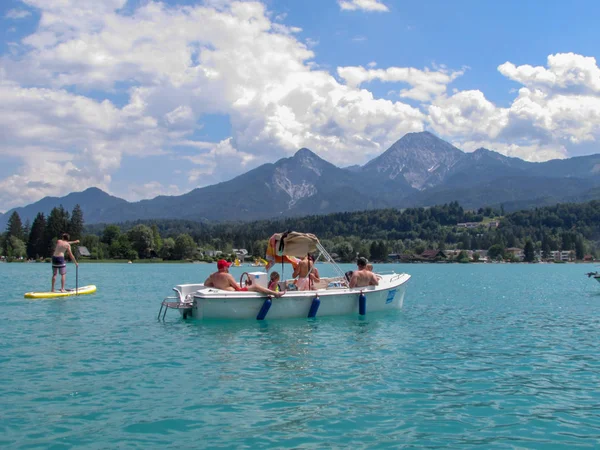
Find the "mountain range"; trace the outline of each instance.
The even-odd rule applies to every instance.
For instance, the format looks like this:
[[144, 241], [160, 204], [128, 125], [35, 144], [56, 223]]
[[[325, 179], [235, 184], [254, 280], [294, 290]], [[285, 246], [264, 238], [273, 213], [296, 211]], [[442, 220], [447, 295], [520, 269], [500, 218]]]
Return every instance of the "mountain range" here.
[[506, 211], [551, 205], [561, 202], [580, 202], [600, 198], [600, 154], [536, 163], [508, 157], [483, 148], [471, 153], [466, 153], [428, 132], [408, 133], [383, 153], [362, 166], [340, 168], [324, 160], [306, 148], [298, 150], [294, 156], [261, 166], [228, 181], [193, 190], [180, 196], [159, 196], [153, 199], [131, 202], [110, 195], [94, 187], [62, 197], [48, 197], [27, 206], [13, 209], [0, 216], [0, 229], [4, 228], [13, 211], [17, 211], [23, 221], [32, 221], [38, 212], [49, 213], [53, 207], [61, 205], [70, 211], [77, 204], [81, 205], [86, 223], [117, 223], [126, 221], [156, 219], [183, 219], [203, 221], [242, 221], [391, 207], [400, 208], [441, 204], [456, 200], [465, 208], [502, 205]]

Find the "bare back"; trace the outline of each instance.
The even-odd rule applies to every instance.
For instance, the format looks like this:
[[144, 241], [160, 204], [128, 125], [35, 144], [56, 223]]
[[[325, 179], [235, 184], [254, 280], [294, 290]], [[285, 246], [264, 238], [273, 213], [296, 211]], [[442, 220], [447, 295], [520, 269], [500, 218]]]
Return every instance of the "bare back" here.
[[303, 278], [307, 277], [310, 270], [310, 263], [308, 260], [304, 259], [299, 262], [297, 267], [295, 271], [294, 272], [294, 277], [298, 276]]
[[59, 239], [57, 241], [53, 256], [59, 256], [64, 257], [66, 252], [70, 254], [71, 250], [71, 247], [68, 241], [63, 240]]
[[312, 278], [316, 281], [320, 279], [318, 271], [315, 266], [313, 262], [307, 259], [304, 259], [299, 262], [297, 266], [294, 270], [292, 275], [295, 279], [295, 277], [306, 278], [310, 274]]
[[214, 287], [218, 289], [230, 291], [235, 291], [238, 285], [232, 275], [226, 272], [215, 272], [209, 276], [205, 282], [205, 286]]
[[350, 281], [350, 288], [356, 287], [375, 286], [379, 285], [378, 280], [375, 274], [365, 269], [359, 270], [354, 271], [352, 277]]

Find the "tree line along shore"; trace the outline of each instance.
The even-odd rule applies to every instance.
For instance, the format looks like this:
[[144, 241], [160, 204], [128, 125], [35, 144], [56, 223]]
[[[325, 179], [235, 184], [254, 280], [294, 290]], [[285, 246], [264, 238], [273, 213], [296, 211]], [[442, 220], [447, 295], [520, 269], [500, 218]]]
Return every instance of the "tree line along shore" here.
[[[354, 262], [359, 255], [376, 262], [481, 261], [588, 261], [596, 259], [600, 248], [600, 200], [583, 203], [569, 203], [508, 213], [501, 206], [466, 210], [457, 202], [424, 208], [384, 209], [249, 222], [210, 223], [168, 219], [128, 222], [117, 224], [85, 224], [82, 209], [77, 204], [70, 213], [61, 206], [53, 208], [47, 216], [40, 212], [31, 223], [23, 223], [17, 212], [13, 212], [0, 239], [1, 258], [5, 261], [46, 260], [51, 256], [58, 236], [65, 231], [90, 253], [83, 255], [93, 261], [198, 261], [211, 262], [224, 257], [230, 260], [250, 261], [264, 257], [269, 237], [274, 233], [290, 230], [314, 233], [329, 252], [339, 262]], [[79, 246], [73, 246], [77, 257]]]

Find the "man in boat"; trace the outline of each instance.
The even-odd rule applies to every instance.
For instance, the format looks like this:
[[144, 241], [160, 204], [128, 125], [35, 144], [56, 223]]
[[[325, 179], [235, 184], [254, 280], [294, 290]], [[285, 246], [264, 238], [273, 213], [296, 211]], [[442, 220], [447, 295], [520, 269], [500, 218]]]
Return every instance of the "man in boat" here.
[[66, 272], [66, 268], [65, 253], [67, 253], [72, 261], [78, 266], [78, 264], [71, 250], [71, 244], [78, 244], [80, 240], [69, 241], [70, 237], [68, 233], [63, 233], [61, 237], [57, 241], [55, 249], [52, 258], [52, 264], [53, 274], [51, 284], [51, 292], [54, 292], [57, 273], [60, 272], [61, 276], [61, 288], [60, 292], [65, 292]]
[[314, 265], [314, 259], [312, 255], [308, 254], [302, 259], [295, 268], [293, 272], [293, 278], [297, 277], [296, 282], [297, 289], [300, 291], [310, 290], [314, 288], [314, 284], [320, 281], [320, 278], [318, 270]]
[[229, 272], [229, 267], [233, 264], [223, 259], [222, 259], [217, 262], [217, 267], [218, 271], [209, 276], [203, 284], [206, 286], [228, 291], [253, 291], [276, 297], [281, 297], [285, 292], [276, 292], [260, 286], [251, 284], [249, 286], [242, 288], [235, 280]]
[[350, 288], [358, 287], [371, 286], [378, 286], [378, 281], [377, 276], [371, 271], [367, 270], [367, 265], [368, 263], [366, 259], [360, 256], [357, 261], [358, 270], [353, 271], [352, 276], [349, 283]]

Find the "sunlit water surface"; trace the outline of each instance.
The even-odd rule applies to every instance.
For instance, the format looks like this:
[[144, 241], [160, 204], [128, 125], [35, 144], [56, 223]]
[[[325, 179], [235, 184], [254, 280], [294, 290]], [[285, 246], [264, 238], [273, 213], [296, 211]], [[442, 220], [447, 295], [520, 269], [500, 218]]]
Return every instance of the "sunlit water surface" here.
[[[78, 284], [97, 284], [97, 294], [57, 300], [24, 300], [24, 291], [49, 289], [51, 267], [47, 264], [0, 264], [0, 449], [48, 448], [466, 448], [600, 448], [600, 284], [584, 275], [596, 267], [589, 265], [381, 265], [375, 269], [391, 269], [412, 274], [402, 311], [375, 315], [259, 322], [253, 321], [203, 322], [183, 319], [171, 310], [163, 323], [156, 320], [160, 302], [175, 284], [203, 281], [214, 266], [198, 264], [81, 264]], [[68, 286], [75, 285], [75, 268], [69, 264]], [[319, 265], [322, 276], [329, 274], [329, 266]], [[239, 278], [242, 267], [231, 270]]]

